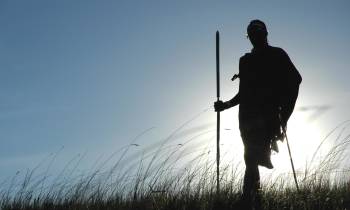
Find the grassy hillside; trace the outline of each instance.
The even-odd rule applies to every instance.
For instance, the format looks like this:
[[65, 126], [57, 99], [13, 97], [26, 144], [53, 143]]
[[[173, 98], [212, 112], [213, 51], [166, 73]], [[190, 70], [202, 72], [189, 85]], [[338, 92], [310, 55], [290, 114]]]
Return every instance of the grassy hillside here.
[[[14, 176], [11, 180], [4, 182], [0, 192], [1, 208], [10, 210], [33, 209], [39, 210], [56, 209], [133, 209], [147, 210], [174, 209], [189, 210], [234, 209], [235, 203], [239, 200], [243, 173], [240, 167], [230, 164], [221, 164], [221, 193], [216, 193], [215, 160], [209, 159], [207, 150], [203, 150], [196, 153], [192, 148], [186, 148], [186, 143], [196, 138], [202, 138], [202, 135], [197, 135], [178, 147], [173, 147], [167, 144], [172, 135], [162, 141], [156, 148], [143, 153], [133, 161], [128, 156], [129, 149], [140, 146], [134, 142], [112, 155], [89, 172], [76, 173], [76, 169], [79, 164], [80, 160], [72, 159], [60, 173], [54, 176], [49, 176], [48, 172], [38, 173], [36, 168], [27, 172], [24, 177]], [[296, 192], [291, 174], [285, 174], [270, 180], [263, 180], [261, 195], [264, 209], [276, 210], [285, 209], [318, 209], [350, 209], [350, 170], [339, 166], [347, 157], [350, 141], [350, 135], [343, 135], [345, 123], [335, 129], [331, 133], [338, 132], [334, 146], [318, 160], [316, 166], [305, 167], [304, 171], [297, 174], [300, 186], [300, 192]], [[326, 139], [320, 142], [321, 146]], [[106, 167], [111, 161], [113, 164]], [[115, 155], [119, 157], [114, 160]]]

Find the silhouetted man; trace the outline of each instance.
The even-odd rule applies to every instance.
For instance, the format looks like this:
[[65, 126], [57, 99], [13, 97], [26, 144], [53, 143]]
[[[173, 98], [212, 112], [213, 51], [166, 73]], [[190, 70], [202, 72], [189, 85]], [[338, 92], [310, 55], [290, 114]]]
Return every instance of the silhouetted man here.
[[239, 75], [240, 81], [238, 94], [230, 100], [225, 102], [219, 101], [214, 103], [215, 111], [221, 111], [233, 107], [239, 104], [239, 127], [244, 146], [244, 157], [246, 168], [244, 178], [242, 199], [241, 203], [244, 205], [244, 209], [250, 209], [259, 208], [260, 199], [258, 192], [260, 185], [259, 165], [271, 169], [273, 168], [270, 157], [271, 153], [271, 145], [276, 145], [275, 140], [283, 140], [283, 135], [281, 131], [281, 125], [286, 129], [287, 122], [293, 110], [298, 94], [299, 85], [302, 79], [300, 75], [287, 54], [283, 49], [275, 47], [269, 45], [267, 39], [268, 32], [265, 24], [259, 20], [252, 20], [247, 28], [248, 37], [253, 46], [251, 52], [246, 54], [240, 58], [239, 65]]

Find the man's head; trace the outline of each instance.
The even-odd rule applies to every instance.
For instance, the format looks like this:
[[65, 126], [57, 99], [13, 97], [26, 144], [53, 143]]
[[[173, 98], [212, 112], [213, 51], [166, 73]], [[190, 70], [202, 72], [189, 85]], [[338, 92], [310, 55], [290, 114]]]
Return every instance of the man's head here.
[[265, 23], [260, 20], [256, 20], [258, 19], [251, 21], [247, 28], [247, 34], [249, 39], [254, 47], [262, 47], [267, 45], [267, 38], [268, 32]]

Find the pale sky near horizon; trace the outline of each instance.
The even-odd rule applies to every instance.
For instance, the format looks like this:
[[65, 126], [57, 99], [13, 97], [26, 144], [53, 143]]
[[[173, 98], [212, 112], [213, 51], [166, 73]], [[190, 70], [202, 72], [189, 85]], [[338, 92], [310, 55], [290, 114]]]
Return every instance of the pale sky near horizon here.
[[[329, 1], [169, 1], [76, 0], [49, 1], [45, 0], [20, 1], [1, 0], [0, 5], [0, 154], [1, 177], [11, 176], [17, 171], [33, 166], [52, 153], [63, 149], [57, 165], [62, 165], [77, 154], [87, 152], [86, 162], [94, 161], [101, 153], [108, 154], [127, 144], [138, 134], [151, 127], [156, 128], [139, 141], [143, 146], [160, 139], [169, 134], [184, 122], [212, 105], [215, 100], [215, 30], [221, 30], [221, 78], [222, 100], [228, 100], [236, 94], [238, 82], [232, 83], [229, 78], [238, 71], [238, 58], [252, 48], [245, 36], [247, 23], [253, 19], [262, 19], [269, 29], [269, 41], [271, 45], [281, 47], [287, 52], [303, 77], [296, 112], [303, 116], [304, 124], [310, 124], [320, 132], [316, 136], [324, 136], [338, 124], [350, 118], [348, 110], [350, 103], [350, 60], [348, 51], [350, 47], [350, 2], [345, 0]], [[223, 114], [224, 126], [238, 132], [236, 108]], [[198, 124], [215, 127], [215, 113], [209, 110]], [[305, 107], [321, 106], [317, 119], [311, 120], [312, 110], [305, 111]]]

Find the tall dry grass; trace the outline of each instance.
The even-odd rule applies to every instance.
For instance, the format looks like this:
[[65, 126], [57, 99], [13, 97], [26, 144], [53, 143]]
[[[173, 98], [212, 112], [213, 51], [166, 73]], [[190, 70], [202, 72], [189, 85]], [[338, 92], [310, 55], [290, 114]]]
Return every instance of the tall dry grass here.
[[[143, 147], [136, 141], [154, 128], [148, 129], [136, 136], [129, 144], [117, 151], [101, 162], [97, 161], [90, 170], [79, 172], [78, 168], [84, 156], [77, 156], [68, 162], [59, 174], [52, 177], [49, 173], [52, 162], [42, 172], [37, 171], [44, 166], [40, 162], [37, 167], [27, 171], [23, 177], [18, 174], [1, 184], [0, 205], [2, 209], [61, 209], [156, 209], [232, 209], [232, 205], [239, 200], [243, 174], [240, 163], [222, 163], [220, 180], [221, 184], [221, 191], [216, 193], [215, 160], [210, 153], [210, 148], [204, 145], [195, 148], [190, 146], [191, 142], [204, 138], [214, 138], [216, 129], [206, 129], [187, 139], [180, 144], [174, 144], [172, 140], [183, 128], [187, 126], [201, 114], [200, 113], [176, 129], [167, 137], [160, 141], [155, 149], [147, 149], [137, 155], [131, 153], [131, 149]], [[346, 129], [350, 122], [346, 121], [335, 128], [322, 140], [313, 157], [306, 165], [304, 171], [297, 174], [300, 185], [300, 192], [296, 192], [291, 174], [283, 174], [274, 179], [264, 180], [261, 194], [264, 209], [349, 209], [350, 193], [349, 168], [342, 168], [349, 155], [350, 134], [345, 133]], [[320, 155], [319, 153], [321, 146], [335, 134], [334, 145], [326, 154]]]

